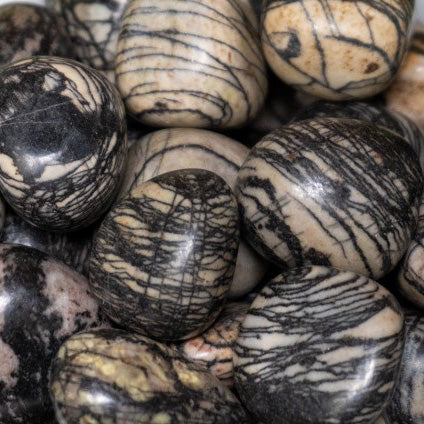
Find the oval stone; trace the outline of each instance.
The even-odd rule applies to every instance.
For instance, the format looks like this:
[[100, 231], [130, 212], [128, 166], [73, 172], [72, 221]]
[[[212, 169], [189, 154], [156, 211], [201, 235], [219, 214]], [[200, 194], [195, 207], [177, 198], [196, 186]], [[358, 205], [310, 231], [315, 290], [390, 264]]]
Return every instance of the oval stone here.
[[33, 225], [45, 230], [68, 231], [87, 226], [99, 218], [111, 204], [117, 191], [127, 152], [125, 111], [116, 89], [99, 73], [75, 61], [49, 56], [40, 56], [12, 64], [0, 70], [0, 189], [7, 201], [21, 217]]
[[59, 424], [82, 423], [107, 423], [112, 422], [146, 424], [178, 423], [227, 424], [241, 424], [250, 422], [236, 397], [213, 376], [195, 364], [187, 362], [177, 351], [145, 337], [114, 329], [83, 332], [75, 335], [67, 340], [60, 349], [52, 365], [50, 381], [50, 390]]
[[423, 184], [423, 178], [417, 158], [410, 146], [401, 138], [392, 132], [361, 121], [338, 118], [322, 118], [287, 125], [263, 138], [252, 150], [239, 172], [237, 193], [246, 236], [253, 246], [267, 258], [280, 266], [299, 266], [305, 263], [329, 265], [376, 278], [380, 278], [394, 268], [407, 249], [416, 225]]
[[51, 361], [64, 340], [74, 333], [99, 324], [98, 305], [89, 292], [87, 280], [81, 275], [60, 262], [35, 249], [23, 246], [0, 244], [0, 423], [53, 423], [53, 412], [48, 393], [48, 369]]
[[269, 424], [280, 424], [282, 415], [285, 421], [292, 424], [309, 423], [335, 424], [372, 423], [377, 419], [389, 401], [395, 384], [403, 346], [403, 314], [395, 298], [384, 288], [376, 282], [358, 274], [325, 267], [314, 266], [294, 269], [278, 276], [264, 287], [252, 304], [241, 327], [234, 354], [234, 369], [236, 388], [244, 404], [261, 422]]
[[213, 322], [224, 305], [233, 275], [239, 240], [238, 213], [236, 200], [229, 186], [217, 175], [205, 170], [188, 169], [166, 173], [136, 187], [119, 203], [111, 209], [94, 238], [90, 266], [90, 283], [93, 293], [101, 301], [104, 312], [112, 319], [124, 327], [158, 339], [175, 340], [190, 338], [200, 333]]

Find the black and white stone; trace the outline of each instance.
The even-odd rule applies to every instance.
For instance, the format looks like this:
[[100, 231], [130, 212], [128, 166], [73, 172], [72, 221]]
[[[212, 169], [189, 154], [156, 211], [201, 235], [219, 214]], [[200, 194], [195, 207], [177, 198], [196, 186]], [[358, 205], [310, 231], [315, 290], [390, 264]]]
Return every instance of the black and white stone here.
[[420, 424], [424, 422], [424, 387], [423, 383], [424, 379], [424, 317], [419, 313], [408, 311], [405, 314], [405, 341], [399, 375], [391, 401], [386, 409], [389, 424]]
[[40, 56], [12, 64], [0, 70], [0, 189], [6, 200], [20, 216], [30, 223], [45, 230], [68, 231], [88, 226], [100, 217], [110, 205], [116, 195], [127, 152], [125, 111], [118, 93], [111, 83], [98, 72], [72, 60], [46, 56]]
[[176, 350], [142, 336], [115, 329], [83, 332], [72, 336], [61, 347], [52, 365], [50, 383], [50, 390], [59, 424], [84, 423], [106, 424], [111, 423], [156, 424], [184, 423], [221, 424], [246, 424], [250, 422], [243, 408], [235, 396], [213, 376], [201, 367], [185, 360]]
[[[176, 170], [196, 168], [208, 170], [217, 174], [223, 178], [234, 192], [235, 189], [238, 171], [249, 153], [249, 148], [223, 135], [209, 131], [198, 129], [177, 129], [173, 128], [157, 131], [149, 134], [134, 143], [130, 149], [124, 178], [118, 197], [120, 198], [140, 184], [164, 173]], [[228, 296], [232, 298], [238, 298], [247, 293], [257, 285], [264, 276], [268, 265], [245, 241], [241, 240], [237, 258], [235, 271]]]
[[90, 228], [75, 232], [69, 233], [60, 233], [43, 231], [27, 223], [9, 208], [7, 208], [6, 217], [0, 239], [0, 243], [17, 244], [32, 247], [41, 251], [62, 261], [69, 266], [84, 275], [88, 275], [89, 258], [90, 254], [94, 228]]
[[273, 70], [282, 80], [300, 90], [318, 97], [330, 100], [341, 100], [370, 97], [384, 90], [394, 78], [406, 54], [414, 2], [410, 0], [352, 0], [348, 1], [342, 0], [263, 0], [262, 39], [263, 50], [268, 63]]
[[99, 324], [98, 304], [90, 295], [87, 280], [69, 267], [37, 250], [23, 246], [0, 244], [0, 423], [42, 424], [53, 423], [54, 415], [48, 393], [48, 369], [51, 361], [64, 340], [74, 333]]
[[110, 0], [106, 1], [80, 0], [48, 0], [48, 2], [64, 20], [67, 31], [71, 39], [75, 53], [80, 61], [94, 68], [105, 72], [108, 78], [114, 82], [114, 66], [119, 30], [119, 25], [128, 0]]
[[395, 298], [383, 287], [374, 281], [358, 274], [320, 266], [313, 266], [294, 269], [277, 277], [266, 285], [254, 301], [241, 327], [234, 354], [234, 368], [236, 388], [244, 404], [262, 423], [279, 424], [283, 421], [292, 424], [308, 423], [357, 424], [371, 423], [375, 421], [389, 401], [394, 388], [403, 347], [403, 314]]
[[0, 7], [0, 66], [16, 61], [39, 55], [47, 55], [69, 57], [73, 56], [70, 40], [67, 35], [62, 21], [52, 12], [44, 7], [38, 5], [17, 3], [19, 4], [10, 4]]
[[145, 124], [164, 127], [202, 127], [225, 128], [241, 126], [254, 117], [263, 104], [267, 90], [267, 81], [264, 62], [260, 46], [258, 33], [244, 7], [238, 0], [223, 0], [216, 2], [205, 0], [163, 0], [159, 2], [152, 0], [130, 0], [122, 20], [116, 59], [116, 82], [130, 114]]
[[167, 340], [178, 340], [193, 337], [206, 329], [216, 318], [224, 305], [233, 276], [239, 240], [237, 201], [230, 188], [220, 176], [205, 170], [187, 169], [160, 175], [138, 186], [110, 210], [94, 238], [90, 264], [90, 283], [92, 291], [102, 304], [103, 311], [113, 320], [124, 327], [158, 339]]
[[417, 157], [409, 145], [401, 138], [392, 132], [362, 121], [339, 118], [323, 118], [290, 124], [268, 135], [253, 148], [239, 172], [238, 189], [238, 198], [246, 237], [251, 244], [268, 259], [282, 267], [297, 266], [307, 263], [329, 265], [359, 273], [377, 279], [391, 271], [406, 251], [416, 225], [423, 184], [423, 178]]

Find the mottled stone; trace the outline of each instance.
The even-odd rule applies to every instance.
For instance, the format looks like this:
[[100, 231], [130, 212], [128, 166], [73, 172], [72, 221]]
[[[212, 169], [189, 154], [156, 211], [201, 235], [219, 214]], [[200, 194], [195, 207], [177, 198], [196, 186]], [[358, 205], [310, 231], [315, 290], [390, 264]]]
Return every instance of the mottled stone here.
[[378, 0], [374, 1], [316, 0], [265, 0], [263, 4], [262, 43], [264, 53], [269, 65], [282, 80], [298, 89], [310, 94], [329, 100], [338, 100], [369, 97], [382, 91], [390, 84], [403, 60], [407, 51], [410, 26], [414, 4], [413, 0]]
[[156, 424], [180, 423], [225, 424], [240, 424], [249, 422], [244, 410], [234, 395], [213, 376], [199, 366], [187, 361], [175, 350], [145, 337], [118, 330], [96, 330], [77, 334], [67, 340], [60, 349], [52, 365], [50, 383], [50, 390], [59, 424], [84, 423], [108, 424], [113, 423]]
[[75, 61], [54, 57], [41, 56], [17, 62], [0, 70], [0, 189], [7, 201], [21, 217], [32, 224], [45, 230], [63, 231], [74, 230], [87, 226], [99, 218], [111, 204], [117, 191], [126, 156], [126, 128], [124, 107], [115, 88], [99, 73]]
[[412, 311], [405, 312], [405, 341], [399, 375], [391, 401], [386, 411], [389, 424], [420, 424], [424, 422], [424, 388], [423, 384], [424, 378], [424, 317]]
[[140, 121], [150, 125], [166, 127], [210, 127], [225, 128], [241, 126], [254, 117], [263, 104], [267, 89], [267, 79], [258, 34], [241, 5], [235, 0], [220, 0], [212, 3], [208, 0], [163, 0], [159, 2], [152, 0], [130, 0], [122, 21], [116, 60], [116, 82], [129, 112]]
[[[120, 198], [140, 184], [166, 172], [188, 168], [195, 168], [208, 170], [217, 174], [223, 178], [233, 191], [234, 190], [239, 169], [249, 153], [249, 149], [243, 145], [225, 136], [209, 131], [197, 129], [169, 129], [154, 132], [147, 135], [132, 145], [129, 151], [129, 157], [123, 182], [118, 197]], [[238, 253], [235, 271], [229, 294], [230, 298], [237, 298], [247, 293], [260, 282], [266, 271], [267, 263], [247, 244], [242, 239]]]
[[[408, 53], [405, 61], [397, 74], [396, 78], [393, 83], [385, 93], [385, 98], [387, 105], [390, 109], [404, 114], [417, 123], [420, 127], [424, 129], [424, 78], [423, 74], [424, 62], [424, 27], [420, 27], [415, 33]], [[420, 4], [422, 2], [418, 1], [416, 3]]]
[[88, 283], [84, 277], [65, 265], [37, 250], [22, 246], [2, 244], [0, 248], [0, 381], [0, 423], [45, 424], [52, 422], [53, 412], [48, 393], [48, 368], [60, 345], [72, 334], [98, 324], [98, 305], [89, 293]]
[[239, 239], [237, 203], [232, 191], [222, 178], [208, 171], [196, 169], [175, 171], [158, 176], [138, 186], [111, 209], [94, 238], [90, 266], [90, 282], [93, 293], [101, 301], [104, 312], [112, 319], [126, 328], [163, 340], [177, 340], [193, 337], [207, 328], [216, 318], [224, 305], [233, 275]]
[[69, 233], [60, 233], [43, 231], [27, 223], [8, 207], [2, 234], [0, 238], [1, 243], [18, 244], [35, 248], [60, 260], [72, 268], [85, 275], [88, 275], [89, 258], [94, 228], [84, 229], [85, 230]]
[[124, 0], [92, 1], [94, 0], [49, 0], [48, 2], [65, 21], [66, 28], [71, 38], [75, 52], [80, 61], [96, 69], [104, 71], [110, 80], [114, 81], [114, 63], [116, 52], [120, 21], [128, 1]]
[[231, 387], [234, 385], [233, 372], [233, 355], [234, 345], [238, 337], [240, 326], [244, 319], [249, 308], [249, 303], [233, 302], [226, 305], [213, 325], [203, 333], [195, 338], [186, 341], [178, 346], [178, 349], [185, 358], [204, 366], [214, 375], [222, 381], [226, 386]]
[[63, 26], [63, 22], [58, 19], [55, 14], [44, 7], [36, 5], [24, 4], [3, 5], [0, 9], [0, 66], [16, 61], [38, 55], [46, 55], [72, 57], [72, 52], [71, 45]]
[[305, 423], [360, 424], [371, 423], [376, 420], [390, 399], [395, 383], [403, 346], [403, 314], [395, 298], [384, 288], [374, 281], [360, 275], [331, 268], [314, 266], [294, 269], [277, 277], [266, 285], [254, 301], [241, 327], [234, 354], [234, 368], [236, 388], [244, 404], [261, 422], [269, 424], [280, 424], [283, 416], [285, 422], [292, 424]]
[[392, 132], [362, 121], [339, 118], [321, 118], [288, 125], [270, 134], [254, 147], [239, 172], [238, 189], [238, 198], [246, 236], [253, 246], [267, 258], [280, 266], [299, 266], [305, 263], [328, 265], [362, 274], [377, 279], [391, 271], [406, 251], [417, 222], [418, 208], [421, 198], [423, 179], [417, 157], [409, 145], [401, 138]]

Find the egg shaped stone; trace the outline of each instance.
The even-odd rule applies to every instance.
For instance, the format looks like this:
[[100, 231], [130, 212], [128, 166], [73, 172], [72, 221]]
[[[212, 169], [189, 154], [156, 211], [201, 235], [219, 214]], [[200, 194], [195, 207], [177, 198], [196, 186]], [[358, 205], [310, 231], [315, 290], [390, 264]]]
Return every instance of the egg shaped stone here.
[[[246, 146], [218, 133], [199, 129], [174, 128], [153, 132], [139, 139], [129, 150], [129, 156], [124, 178], [118, 197], [121, 198], [127, 193], [142, 183], [152, 178], [167, 172], [183, 169], [196, 168], [208, 170], [217, 174], [223, 178], [233, 191], [235, 188], [238, 171], [250, 151]], [[268, 264], [242, 239], [239, 247], [234, 275], [228, 296], [232, 298], [238, 298], [247, 293], [261, 281], [265, 274]]]
[[406, 54], [414, 2], [410, 0], [387, 0], [374, 2], [335, 0], [330, 1], [312, 0], [267, 0], [263, 1], [262, 38], [263, 51], [268, 63], [275, 73], [285, 82], [306, 93], [328, 100], [341, 100], [370, 97], [384, 90], [392, 81]]
[[107, 315], [121, 326], [158, 339], [175, 340], [190, 338], [202, 332], [214, 321], [224, 305], [233, 275], [239, 240], [238, 215], [236, 199], [228, 185], [217, 175], [206, 170], [188, 169], [160, 175], [138, 186], [110, 210], [94, 238], [90, 264], [90, 283], [93, 294], [102, 302], [102, 308]]
[[75, 61], [56, 57], [40, 56], [12, 64], [0, 70], [0, 189], [7, 201], [21, 217], [33, 225], [45, 230], [58, 231], [70, 231], [87, 226], [99, 218], [110, 205], [116, 195], [127, 153], [125, 111], [117, 91], [101, 74]]
[[188, 2], [184, 0], [130, 0], [123, 17], [119, 36], [116, 61], [116, 82], [130, 114], [145, 124], [164, 127], [207, 127], [224, 128], [241, 126], [254, 117], [263, 104], [267, 90], [267, 79], [258, 34], [238, 3], [230, 0]]
[[116, 52], [120, 20], [127, 4], [129, 0], [112, 0], [104, 1], [82, 0], [48, 0], [48, 4], [53, 7], [58, 14], [63, 17], [67, 31], [72, 40], [72, 43], [75, 53], [80, 61], [94, 68], [105, 72], [105, 73], [110, 80], [114, 81], [114, 63]]
[[216, 423], [237, 424], [250, 422], [236, 397], [213, 376], [202, 368], [185, 360], [176, 350], [142, 336], [115, 329], [87, 331], [77, 334], [68, 339], [61, 347], [52, 365], [50, 380], [50, 390], [59, 424], [83, 423], [135, 423], [139, 424], [192, 423], [212, 424]]
[[384, 288], [376, 282], [358, 274], [320, 266], [312, 266], [293, 269], [266, 284], [252, 304], [241, 327], [234, 354], [234, 368], [236, 388], [244, 404], [261, 422], [269, 424], [280, 424], [283, 416], [285, 422], [294, 424], [301, 423], [374, 423], [389, 401], [395, 385], [403, 347], [403, 314], [395, 298]]
[[392, 132], [362, 121], [339, 118], [322, 118], [287, 125], [263, 138], [252, 150], [239, 172], [238, 187], [238, 199], [246, 237], [258, 251], [281, 267], [298, 266], [307, 263], [333, 266], [376, 278], [380, 278], [394, 268], [407, 249], [416, 225], [423, 184], [423, 179], [417, 157], [409, 145], [401, 138]]
[[63, 23], [53, 12], [42, 6], [31, 4], [21, 4], [10, 4], [0, 7], [0, 66], [16, 61], [39, 55], [47, 55], [67, 57], [72, 57], [73, 53], [70, 41], [65, 31]]
[[16, 245], [0, 244], [0, 415], [0, 423], [45, 424], [53, 422], [54, 415], [48, 392], [48, 369], [51, 361], [64, 340], [74, 333], [99, 324], [98, 303], [90, 296], [87, 279], [62, 263], [35, 249]]

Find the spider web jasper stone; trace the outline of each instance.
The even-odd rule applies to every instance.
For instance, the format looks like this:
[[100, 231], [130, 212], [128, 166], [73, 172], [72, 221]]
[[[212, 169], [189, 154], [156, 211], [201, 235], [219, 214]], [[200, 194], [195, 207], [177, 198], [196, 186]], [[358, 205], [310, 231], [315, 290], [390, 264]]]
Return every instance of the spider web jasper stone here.
[[126, 197], [111, 210], [101, 226], [93, 242], [90, 266], [90, 282], [93, 292], [102, 302], [104, 312], [121, 325], [158, 339], [177, 340], [192, 337], [200, 333], [212, 323], [223, 307], [233, 275], [239, 239], [237, 202], [230, 189], [223, 179], [209, 171], [192, 169], [176, 171], [158, 176], [132, 190]]
[[239, 172], [238, 189], [238, 198], [246, 236], [255, 248], [270, 260], [283, 267], [311, 263], [331, 266], [378, 278], [389, 272], [405, 253], [416, 225], [423, 182], [420, 166], [416, 155], [411, 148], [402, 138], [391, 132], [362, 121], [340, 118], [321, 118], [288, 125], [268, 135], [254, 147]]
[[126, 127], [124, 107], [115, 88], [99, 73], [75, 61], [47, 56], [20, 61], [2, 69], [0, 73], [0, 188], [6, 199], [19, 215], [32, 224], [46, 230], [65, 231], [87, 226], [99, 218], [110, 204], [115, 196], [126, 156]]

